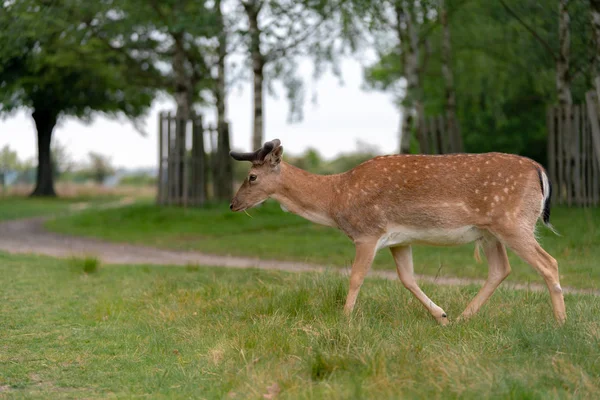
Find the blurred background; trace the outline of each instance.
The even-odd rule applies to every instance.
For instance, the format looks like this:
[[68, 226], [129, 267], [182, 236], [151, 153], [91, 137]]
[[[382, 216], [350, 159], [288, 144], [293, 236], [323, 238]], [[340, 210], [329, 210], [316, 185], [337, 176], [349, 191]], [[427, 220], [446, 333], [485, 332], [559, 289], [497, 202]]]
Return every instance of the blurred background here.
[[600, 146], [597, 97], [600, 92], [600, 0], [499, 0], [331, 1], [201, 0], [153, 1], [4, 0], [0, 7], [0, 182], [3, 194], [65, 195], [87, 190], [110, 191], [120, 187], [134, 187], [163, 204], [200, 206], [213, 201], [228, 201], [237, 181], [243, 179], [247, 165], [232, 162], [227, 155], [230, 149], [249, 151], [274, 138], [282, 139], [287, 161], [316, 173], [342, 172], [379, 153], [509, 152], [529, 156], [546, 166], [558, 188], [558, 201], [570, 204], [598, 204]]

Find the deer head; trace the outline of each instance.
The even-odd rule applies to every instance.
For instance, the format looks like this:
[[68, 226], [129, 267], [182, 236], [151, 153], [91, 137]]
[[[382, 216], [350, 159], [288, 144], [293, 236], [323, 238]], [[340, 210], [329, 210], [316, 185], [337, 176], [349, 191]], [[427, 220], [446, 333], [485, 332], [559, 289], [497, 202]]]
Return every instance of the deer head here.
[[231, 211], [242, 211], [253, 207], [263, 202], [275, 192], [279, 183], [280, 173], [280, 166], [283, 150], [280, 140], [276, 139], [265, 143], [262, 148], [250, 153], [230, 152], [230, 156], [237, 161], [248, 161], [252, 163], [249, 173], [234, 197], [231, 202], [230, 207]]

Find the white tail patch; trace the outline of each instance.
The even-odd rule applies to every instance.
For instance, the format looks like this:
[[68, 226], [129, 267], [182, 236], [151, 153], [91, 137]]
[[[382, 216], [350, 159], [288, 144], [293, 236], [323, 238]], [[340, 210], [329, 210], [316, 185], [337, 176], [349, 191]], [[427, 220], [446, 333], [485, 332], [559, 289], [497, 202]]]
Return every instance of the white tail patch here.
[[[542, 197], [540, 213], [540, 218], [544, 219], [543, 218], [545, 202], [549, 199], [550, 195], [550, 185], [548, 177], [545, 171], [543, 170], [539, 172], [541, 172], [542, 187]], [[558, 232], [553, 226], [550, 222], [544, 222], [545, 226], [558, 236], [562, 236]]]
[[546, 202], [550, 195], [550, 187], [548, 178], [546, 173], [542, 169], [541, 173], [542, 183], [542, 196], [540, 212], [540, 216], [544, 215], [543, 214], [544, 206]]

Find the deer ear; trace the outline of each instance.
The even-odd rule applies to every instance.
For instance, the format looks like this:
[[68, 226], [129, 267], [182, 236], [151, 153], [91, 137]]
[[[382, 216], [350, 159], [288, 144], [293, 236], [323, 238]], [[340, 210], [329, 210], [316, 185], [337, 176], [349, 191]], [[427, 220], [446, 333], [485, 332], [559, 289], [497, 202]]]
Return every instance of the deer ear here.
[[272, 167], [274, 167], [278, 165], [281, 161], [283, 152], [283, 146], [277, 146], [276, 148], [269, 153], [266, 159], [267, 163], [268, 161]]

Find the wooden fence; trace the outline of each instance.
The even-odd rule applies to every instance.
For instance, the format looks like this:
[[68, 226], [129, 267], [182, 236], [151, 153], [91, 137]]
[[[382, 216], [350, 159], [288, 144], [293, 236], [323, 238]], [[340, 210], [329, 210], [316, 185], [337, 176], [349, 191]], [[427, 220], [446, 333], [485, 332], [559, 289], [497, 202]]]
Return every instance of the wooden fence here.
[[600, 107], [598, 99], [600, 98], [600, 78], [596, 79], [597, 93], [590, 91], [586, 93], [586, 101], [583, 105], [555, 106], [549, 108], [547, 114], [548, 138], [548, 170], [554, 189], [553, 201], [559, 204], [563, 204], [579, 206], [597, 206], [600, 202]]
[[449, 130], [447, 120], [443, 115], [431, 116], [426, 117], [422, 111], [419, 114], [418, 133], [417, 137], [421, 154], [440, 154], [459, 153], [464, 151], [459, 127], [457, 119], [454, 123], [455, 129]]
[[200, 206], [206, 203], [209, 196], [208, 189], [208, 172], [209, 168], [205, 138], [209, 140], [208, 152], [216, 150], [216, 128], [203, 125], [201, 116], [188, 120], [178, 120], [173, 114], [161, 112], [159, 116], [159, 165], [157, 203], [163, 205]]

